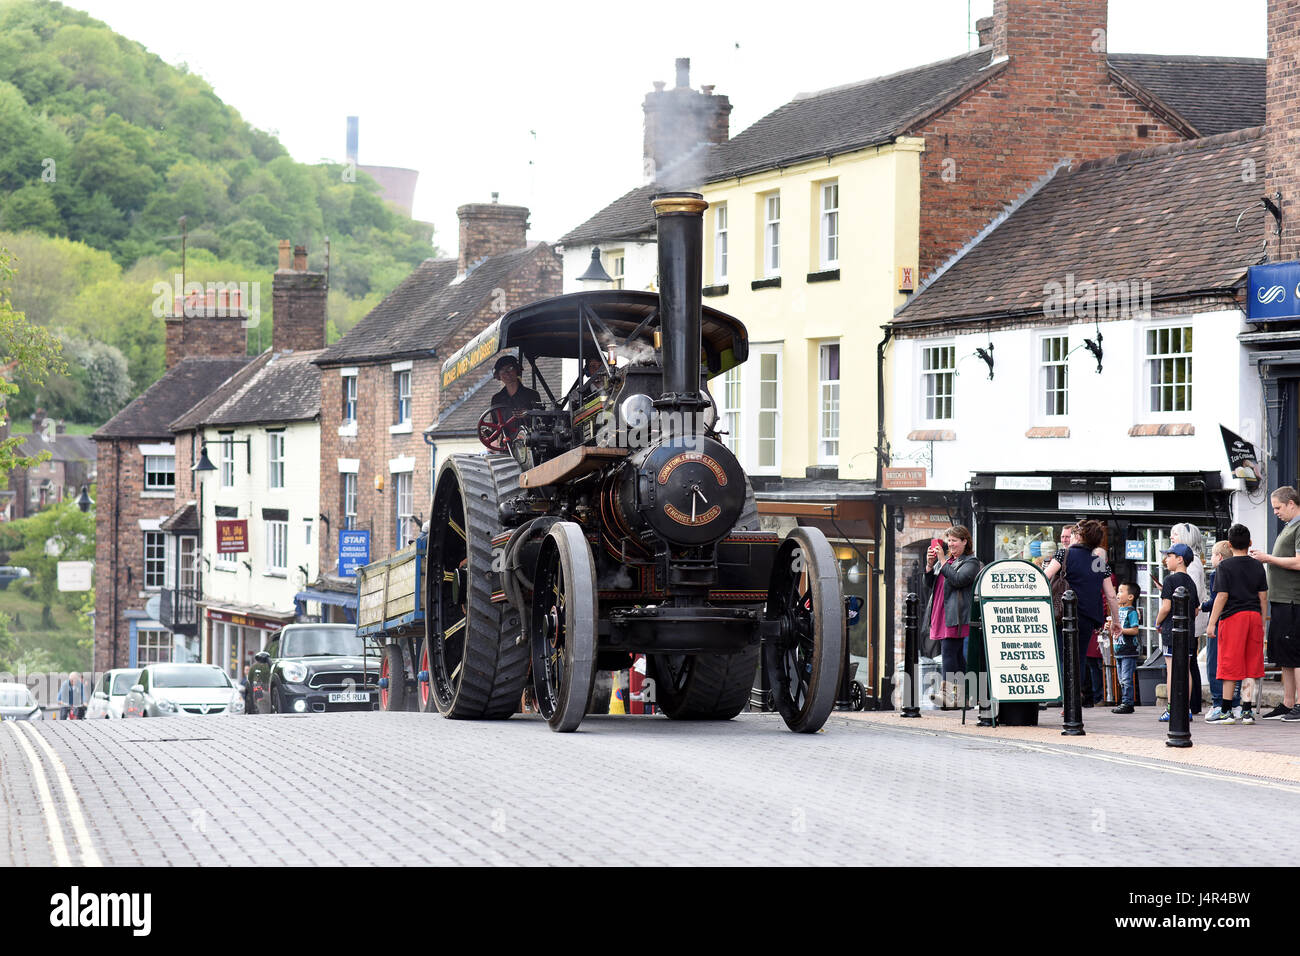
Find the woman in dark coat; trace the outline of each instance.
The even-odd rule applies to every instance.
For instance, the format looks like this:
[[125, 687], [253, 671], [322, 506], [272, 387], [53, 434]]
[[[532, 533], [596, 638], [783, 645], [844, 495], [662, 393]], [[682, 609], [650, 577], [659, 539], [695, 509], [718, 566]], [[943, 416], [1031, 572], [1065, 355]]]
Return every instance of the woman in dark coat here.
[[[1087, 653], [1095, 632], [1103, 628], [1107, 615], [1111, 620], [1110, 636], [1120, 634], [1118, 606], [1110, 569], [1105, 559], [1106, 528], [1102, 522], [1088, 518], [1077, 525], [1072, 544], [1067, 550], [1064, 571], [1069, 588], [1076, 594], [1078, 601], [1078, 655], [1080, 688], [1088, 688], [1086, 664]], [[1091, 703], [1091, 689], [1084, 693]]]
[[963, 643], [969, 635], [973, 585], [980, 569], [980, 563], [971, 552], [971, 534], [965, 526], [954, 526], [945, 532], [947, 555], [940, 547], [933, 545], [927, 551], [926, 573], [933, 576], [926, 618], [931, 639], [937, 641], [942, 648], [943, 708], [949, 709], [958, 705], [958, 688], [964, 685], [966, 669]]

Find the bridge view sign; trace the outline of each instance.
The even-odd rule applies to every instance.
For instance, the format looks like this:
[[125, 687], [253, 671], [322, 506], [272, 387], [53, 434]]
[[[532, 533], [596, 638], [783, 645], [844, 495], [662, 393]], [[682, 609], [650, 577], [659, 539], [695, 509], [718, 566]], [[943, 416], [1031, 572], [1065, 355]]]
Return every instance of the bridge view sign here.
[[1028, 561], [1012, 559], [992, 562], [983, 569], [975, 584], [975, 596], [979, 602], [989, 673], [989, 697], [997, 701], [1051, 702], [1061, 700], [1062, 689], [1050, 585], [1040, 568]]

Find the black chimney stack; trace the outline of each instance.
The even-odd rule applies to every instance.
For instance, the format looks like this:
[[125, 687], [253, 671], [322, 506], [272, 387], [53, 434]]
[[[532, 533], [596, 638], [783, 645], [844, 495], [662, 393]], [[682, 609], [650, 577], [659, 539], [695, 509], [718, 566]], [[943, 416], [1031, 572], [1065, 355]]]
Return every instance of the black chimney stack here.
[[652, 201], [656, 216], [658, 235], [659, 290], [664, 376], [663, 393], [656, 406], [692, 410], [703, 403], [700, 388], [703, 214], [708, 205], [699, 193], [671, 192], [658, 194]]

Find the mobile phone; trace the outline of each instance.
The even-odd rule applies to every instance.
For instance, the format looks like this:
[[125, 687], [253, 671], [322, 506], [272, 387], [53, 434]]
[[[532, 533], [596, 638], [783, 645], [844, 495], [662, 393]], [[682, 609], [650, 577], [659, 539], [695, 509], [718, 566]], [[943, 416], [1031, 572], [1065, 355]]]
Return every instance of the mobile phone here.
[[942, 555], [946, 550], [945, 544], [942, 538], [935, 537], [931, 539], [930, 547], [933, 549], [937, 549]]

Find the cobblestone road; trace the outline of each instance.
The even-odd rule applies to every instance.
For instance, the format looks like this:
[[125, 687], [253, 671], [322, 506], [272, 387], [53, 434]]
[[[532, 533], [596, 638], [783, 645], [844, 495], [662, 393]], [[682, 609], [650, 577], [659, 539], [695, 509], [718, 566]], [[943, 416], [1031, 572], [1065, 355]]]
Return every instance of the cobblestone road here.
[[[1185, 865], [1208, 860], [1207, 833], [1216, 833], [1218, 863], [1233, 866], [1274, 861], [1277, 822], [1291, 812], [1300, 785], [1058, 745], [976, 737], [834, 717], [821, 735], [792, 735], [776, 717], [753, 715], [722, 724], [678, 723], [659, 718], [588, 718], [579, 734], [553, 735], [537, 718], [475, 723], [414, 714], [375, 713], [27, 724], [40, 739], [10, 723], [0, 726], [0, 864], [41, 865], [102, 861], [105, 865], [280, 864], [975, 864], [1102, 864]], [[1159, 823], [1167, 806], [1177, 805], [1181, 825], [1173, 831]], [[61, 767], [85, 819], [81, 828], [60, 779]]]

